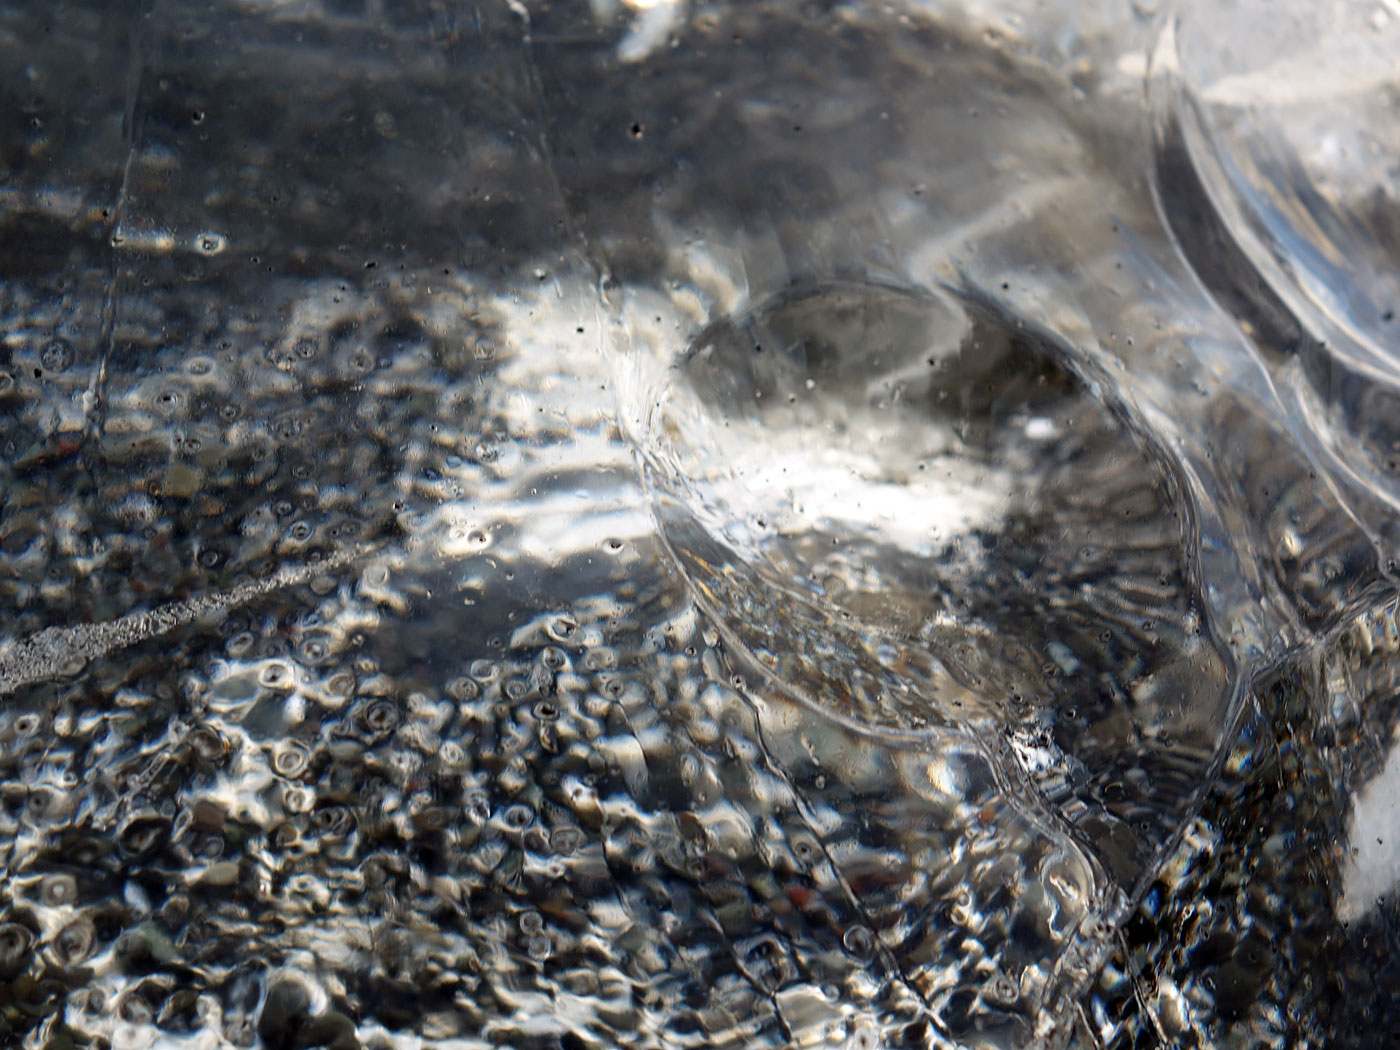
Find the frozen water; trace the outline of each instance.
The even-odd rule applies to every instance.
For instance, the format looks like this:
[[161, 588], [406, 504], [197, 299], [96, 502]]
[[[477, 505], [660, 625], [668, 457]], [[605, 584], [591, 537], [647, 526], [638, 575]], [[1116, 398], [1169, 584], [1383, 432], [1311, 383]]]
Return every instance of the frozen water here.
[[1399, 13], [1386, 4], [1212, 4], [520, 2], [144, 2], [19, 5], [0, 14], [0, 595], [0, 1042], [29, 1047], [445, 1047], [1370, 1045], [1399, 1031], [1393, 795], [1397, 681], [1396, 177]]

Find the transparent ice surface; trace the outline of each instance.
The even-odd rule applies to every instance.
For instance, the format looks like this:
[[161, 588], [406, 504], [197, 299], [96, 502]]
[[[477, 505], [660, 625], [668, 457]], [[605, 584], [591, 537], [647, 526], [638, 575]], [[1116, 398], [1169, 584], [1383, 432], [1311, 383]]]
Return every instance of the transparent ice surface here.
[[1400, 1028], [1389, 956], [1396, 932], [1395, 685], [1397, 178], [1400, 10], [1368, 4], [733, 3], [149, 0], [17, 5], [0, 12], [0, 867], [0, 1035], [7, 1046], [488, 1047], [1370, 1045]]

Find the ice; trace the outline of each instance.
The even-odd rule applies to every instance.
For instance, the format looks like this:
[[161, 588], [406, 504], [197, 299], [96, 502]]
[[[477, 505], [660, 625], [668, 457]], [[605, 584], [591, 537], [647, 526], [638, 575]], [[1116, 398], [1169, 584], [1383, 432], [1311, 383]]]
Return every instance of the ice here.
[[421, 1], [13, 6], [0, 26], [0, 684], [0, 1043], [19, 1046], [299, 1047], [892, 1047], [1369, 1046], [1395, 1032], [1397, 656], [1396, 126], [1392, 4], [1147, 4]]

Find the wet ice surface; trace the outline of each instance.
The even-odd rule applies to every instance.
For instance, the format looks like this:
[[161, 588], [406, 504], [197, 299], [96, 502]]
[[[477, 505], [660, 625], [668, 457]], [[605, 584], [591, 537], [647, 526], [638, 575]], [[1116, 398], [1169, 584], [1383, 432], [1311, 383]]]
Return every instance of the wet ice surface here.
[[[0, 654], [0, 1031], [15, 1045], [355, 1047], [1346, 1045], [1393, 1032], [1394, 814], [1385, 802], [1395, 724], [1394, 170], [1394, 12], [1340, 4], [1355, 32], [1327, 36], [1301, 7], [1268, 47], [1231, 49], [1247, 11], [842, 6], [222, 4], [199, 10], [158, 3], [10, 11], [0, 24], [6, 63], [0, 225], [3, 626]], [[1276, 60], [1301, 38], [1319, 41], [1317, 86], [1280, 92]]]

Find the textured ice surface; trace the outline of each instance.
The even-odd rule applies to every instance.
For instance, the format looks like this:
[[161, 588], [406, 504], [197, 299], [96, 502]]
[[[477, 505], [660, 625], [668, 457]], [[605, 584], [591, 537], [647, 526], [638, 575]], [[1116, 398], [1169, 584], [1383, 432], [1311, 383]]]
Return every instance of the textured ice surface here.
[[1390, 749], [1396, 726], [1396, 365], [1395, 11], [1385, 4], [1285, 5], [1262, 23], [1250, 5], [987, 4], [222, 2], [200, 7], [156, 2], [12, 6], [0, 16], [0, 817], [0, 1036], [20, 1046], [486, 1047], [1350, 1045], [1397, 1031]]

